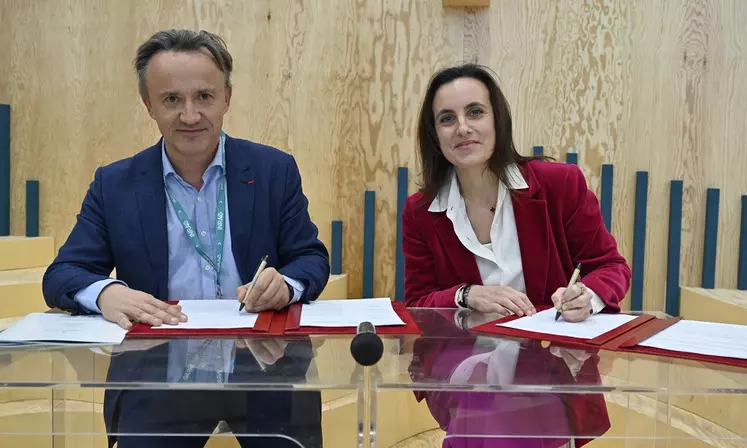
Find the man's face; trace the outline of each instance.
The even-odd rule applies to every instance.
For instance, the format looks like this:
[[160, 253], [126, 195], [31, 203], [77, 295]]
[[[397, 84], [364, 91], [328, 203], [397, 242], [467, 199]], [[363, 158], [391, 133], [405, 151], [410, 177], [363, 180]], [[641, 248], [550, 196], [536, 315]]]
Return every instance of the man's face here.
[[148, 65], [146, 77], [147, 94], [144, 102], [151, 116], [157, 123], [159, 129], [166, 141], [167, 148], [183, 156], [203, 154], [213, 151], [218, 144], [224, 116], [230, 106], [231, 90], [226, 88], [226, 78], [207, 50], [184, 53], [171, 51], [161, 52], [152, 57]]

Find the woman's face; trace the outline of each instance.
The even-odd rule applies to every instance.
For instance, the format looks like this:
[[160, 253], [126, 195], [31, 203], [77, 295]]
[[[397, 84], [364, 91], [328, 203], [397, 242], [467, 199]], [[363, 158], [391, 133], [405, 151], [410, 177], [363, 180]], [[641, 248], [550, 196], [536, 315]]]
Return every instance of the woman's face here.
[[433, 110], [436, 130], [441, 150], [448, 161], [458, 169], [484, 167], [492, 155], [495, 147], [495, 131], [493, 111], [487, 87], [477, 79], [465, 77], [457, 79], [440, 87], [435, 94], [433, 105]]

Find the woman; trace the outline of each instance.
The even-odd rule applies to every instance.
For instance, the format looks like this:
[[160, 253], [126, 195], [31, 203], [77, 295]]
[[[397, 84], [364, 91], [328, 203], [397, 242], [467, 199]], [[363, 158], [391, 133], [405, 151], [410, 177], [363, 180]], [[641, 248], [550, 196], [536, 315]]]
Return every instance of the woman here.
[[[603, 310], [616, 312], [630, 285], [631, 271], [618, 250], [615, 239], [605, 228], [596, 196], [588, 188], [582, 172], [575, 166], [521, 156], [514, 146], [509, 106], [497, 84], [486, 69], [471, 63], [442, 70], [430, 80], [419, 118], [418, 138], [423, 174], [421, 190], [408, 198], [403, 214], [403, 250], [405, 257], [405, 295], [407, 305], [413, 307], [460, 307], [503, 314], [533, 315], [539, 305], [554, 306], [566, 321], [577, 322]], [[580, 282], [565, 290], [577, 263], [581, 265]]]

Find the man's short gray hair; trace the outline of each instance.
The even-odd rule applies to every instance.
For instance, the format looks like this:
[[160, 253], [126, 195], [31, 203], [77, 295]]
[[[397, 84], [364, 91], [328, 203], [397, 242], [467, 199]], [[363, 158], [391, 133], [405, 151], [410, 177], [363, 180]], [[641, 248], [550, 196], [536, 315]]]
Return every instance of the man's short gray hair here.
[[171, 29], [157, 32], [138, 48], [134, 62], [134, 66], [138, 79], [139, 92], [142, 98], [146, 98], [148, 93], [146, 79], [148, 65], [152, 57], [158, 53], [163, 51], [192, 52], [204, 49], [208, 50], [215, 62], [225, 75], [226, 83], [226, 88], [231, 88], [231, 74], [233, 66], [233, 61], [224, 41], [219, 36], [203, 30], [198, 32], [184, 29]]

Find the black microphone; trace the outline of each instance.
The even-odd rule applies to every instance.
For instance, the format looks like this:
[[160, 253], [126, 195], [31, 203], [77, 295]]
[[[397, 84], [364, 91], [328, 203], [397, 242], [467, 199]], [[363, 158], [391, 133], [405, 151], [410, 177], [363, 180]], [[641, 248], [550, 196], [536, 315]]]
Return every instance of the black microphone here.
[[359, 324], [357, 328], [357, 334], [352, 340], [350, 348], [351, 354], [357, 363], [363, 366], [371, 366], [377, 363], [381, 358], [383, 354], [383, 343], [381, 339], [376, 333], [374, 325], [366, 321]]

